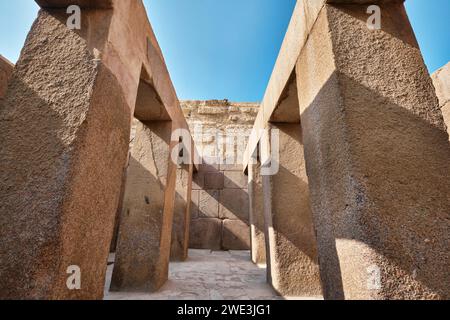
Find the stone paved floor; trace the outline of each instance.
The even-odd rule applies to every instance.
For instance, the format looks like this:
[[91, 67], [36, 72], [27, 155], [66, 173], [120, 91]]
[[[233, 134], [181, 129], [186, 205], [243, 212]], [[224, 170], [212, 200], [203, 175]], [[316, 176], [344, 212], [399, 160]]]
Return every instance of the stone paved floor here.
[[255, 266], [250, 259], [250, 252], [246, 251], [214, 252], [207, 250], [189, 250], [190, 258], [185, 262], [180, 263], [176, 262], [170, 264], [169, 280], [159, 292], [151, 294], [143, 293], [112, 293], [108, 292], [113, 266], [108, 267], [105, 295], [105, 300], [184, 300], [188, 299], [197, 300], [266, 300], [281, 299], [266, 282], [266, 269]]

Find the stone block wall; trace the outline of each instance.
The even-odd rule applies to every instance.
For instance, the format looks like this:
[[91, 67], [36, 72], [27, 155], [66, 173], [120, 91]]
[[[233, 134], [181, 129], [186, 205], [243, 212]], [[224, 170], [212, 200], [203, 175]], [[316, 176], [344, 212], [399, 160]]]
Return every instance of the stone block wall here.
[[196, 146], [203, 159], [203, 164], [198, 166], [198, 171], [194, 176], [191, 210], [190, 247], [196, 249], [227, 250], [250, 250], [250, 242], [248, 180], [247, 176], [242, 173], [242, 156], [258, 111], [258, 104], [244, 103], [237, 104], [226, 101], [187, 101], [180, 103], [195, 140]]

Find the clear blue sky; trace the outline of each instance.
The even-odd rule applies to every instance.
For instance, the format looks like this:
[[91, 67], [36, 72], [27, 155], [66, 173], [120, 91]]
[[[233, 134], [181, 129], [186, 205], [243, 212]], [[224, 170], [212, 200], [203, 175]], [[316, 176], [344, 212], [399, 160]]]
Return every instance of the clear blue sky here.
[[[228, 99], [234, 101], [261, 101], [295, 4], [295, 0], [145, 0], [152, 24], [163, 51], [173, 81], [180, 99]], [[433, 72], [450, 60], [450, 0], [407, 0], [406, 6], [429, 70]], [[37, 13], [38, 9], [33, 0], [0, 0], [0, 53], [12, 61], [16, 61], [28, 31]]]

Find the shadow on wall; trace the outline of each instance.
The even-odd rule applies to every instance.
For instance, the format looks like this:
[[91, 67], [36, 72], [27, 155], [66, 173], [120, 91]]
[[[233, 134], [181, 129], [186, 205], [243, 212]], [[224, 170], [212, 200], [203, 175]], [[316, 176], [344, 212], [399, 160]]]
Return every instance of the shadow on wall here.
[[[450, 171], [450, 144], [446, 132], [401, 106], [345, 75], [334, 73], [324, 85], [314, 100], [301, 116], [305, 133], [305, 150], [312, 202], [314, 223], [317, 234], [321, 274], [323, 280], [325, 297], [329, 299], [339, 299], [346, 298], [357, 290], [365, 291], [368, 274], [356, 266], [376, 266], [381, 272], [381, 289], [372, 293], [388, 299], [413, 297], [419, 292], [428, 297], [448, 298], [450, 278], [448, 271], [450, 256], [448, 248], [450, 244], [450, 189], [448, 175]], [[338, 80], [345, 100], [345, 115], [340, 114], [339, 105], [334, 103]], [[352, 279], [358, 279], [355, 288], [347, 288], [348, 292], [344, 292], [344, 284]], [[393, 277], [402, 277], [405, 282], [394, 281]], [[342, 127], [346, 127], [345, 136], [341, 136]], [[401, 297], [397, 296], [398, 291], [404, 293]]]

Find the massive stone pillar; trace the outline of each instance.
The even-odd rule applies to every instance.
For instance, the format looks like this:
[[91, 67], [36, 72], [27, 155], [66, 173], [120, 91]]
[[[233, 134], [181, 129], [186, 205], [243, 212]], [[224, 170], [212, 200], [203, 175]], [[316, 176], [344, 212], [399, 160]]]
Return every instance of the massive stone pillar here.
[[192, 180], [193, 176], [193, 164], [189, 165], [180, 165], [177, 170], [177, 174], [176, 191], [174, 213], [172, 234], [171, 253], [171, 261], [184, 261], [188, 258], [189, 238], [191, 214], [190, 212], [191, 208]]
[[326, 299], [430, 299], [450, 297], [449, 249], [450, 214], [450, 149], [448, 137], [431, 81], [401, 0], [381, 3], [381, 30], [368, 29], [367, 5], [324, 5], [298, 60], [297, 79], [307, 167], [315, 226], [317, 232], [320, 267]]
[[262, 186], [262, 178], [260, 174], [260, 163], [256, 164], [250, 164], [248, 168], [248, 176], [249, 210], [249, 216], [251, 231], [251, 251], [252, 261], [256, 264], [265, 264], [266, 260], [264, 228], [264, 198]]
[[[264, 213], [267, 227], [266, 234], [266, 241], [268, 245], [267, 257], [269, 272], [269, 279], [275, 290], [284, 296], [297, 297], [321, 297], [321, 288], [317, 258], [316, 242], [312, 222], [312, 217], [309, 200], [308, 181], [306, 173], [301, 133], [301, 128], [299, 124], [271, 124], [271, 130], [277, 130], [279, 134], [279, 171], [273, 175], [267, 175], [263, 176], [264, 201]], [[272, 163], [277, 160], [272, 157]], [[272, 146], [277, 142], [271, 141]]]
[[111, 291], [125, 291], [148, 292], [157, 290], [168, 280], [168, 269], [170, 254], [172, 223], [175, 198], [176, 164], [170, 159], [172, 123], [168, 121], [150, 121], [138, 123], [127, 176], [127, 182], [120, 225], [116, 257], [111, 286]]
[[[130, 127], [130, 111], [122, 94], [122, 89], [116, 78], [104, 64], [91, 53], [90, 46], [97, 46], [103, 39], [101, 35], [88, 41], [91, 29], [106, 28], [110, 12], [96, 12], [97, 19], [78, 32], [71, 31], [65, 26], [66, 10], [51, 12], [41, 11], [31, 30], [11, 78], [8, 91], [0, 104], [0, 215], [0, 299], [102, 299], [107, 261], [114, 220], [114, 211], [118, 204], [121, 176], [126, 160]], [[82, 282], [78, 288], [77, 275]], [[85, 12], [86, 19], [91, 13]]]

